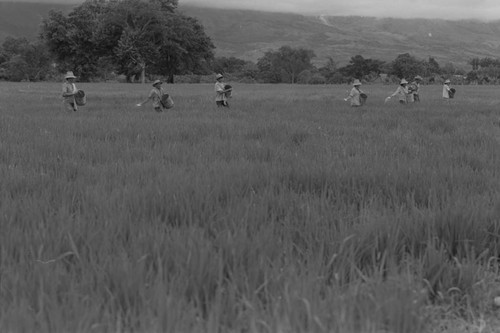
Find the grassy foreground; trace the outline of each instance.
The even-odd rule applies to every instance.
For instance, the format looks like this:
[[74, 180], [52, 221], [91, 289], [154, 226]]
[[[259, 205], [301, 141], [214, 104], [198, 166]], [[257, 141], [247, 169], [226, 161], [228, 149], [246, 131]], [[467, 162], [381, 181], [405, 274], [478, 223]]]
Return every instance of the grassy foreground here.
[[350, 86], [236, 85], [230, 110], [215, 109], [212, 85], [166, 85], [176, 103], [175, 109], [162, 114], [153, 113], [151, 104], [138, 108], [133, 105], [145, 98], [151, 86], [116, 84], [77, 84], [87, 92], [88, 104], [75, 113], [62, 111], [59, 84], [0, 84], [0, 332], [402, 332], [498, 332], [500, 316], [492, 300], [499, 294], [498, 261], [500, 250], [500, 99], [496, 87], [460, 86], [453, 104], [447, 105], [440, 100], [441, 86], [423, 86], [422, 103], [408, 106], [382, 102], [396, 86], [362, 86], [369, 95], [368, 106], [354, 110], [343, 100]]

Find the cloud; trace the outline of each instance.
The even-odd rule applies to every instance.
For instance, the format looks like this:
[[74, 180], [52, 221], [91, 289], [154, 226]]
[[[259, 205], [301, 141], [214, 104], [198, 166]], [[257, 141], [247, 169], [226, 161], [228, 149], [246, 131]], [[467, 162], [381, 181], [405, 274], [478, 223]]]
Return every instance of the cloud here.
[[383, 17], [416, 18], [469, 19], [500, 20], [500, 1], [496, 0], [349, 0], [253, 0], [249, 1], [243, 0], [182, 0], [181, 4], [192, 4], [222, 8], [235, 8], [297, 13], [304, 14], [321, 14], [345, 16], [350, 15]]

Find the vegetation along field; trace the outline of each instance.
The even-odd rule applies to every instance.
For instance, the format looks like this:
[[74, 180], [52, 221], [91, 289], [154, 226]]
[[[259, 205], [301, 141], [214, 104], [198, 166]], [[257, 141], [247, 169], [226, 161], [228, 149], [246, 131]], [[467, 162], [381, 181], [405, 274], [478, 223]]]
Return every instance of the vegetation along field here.
[[0, 332], [407, 332], [498, 332], [500, 322], [494, 300], [500, 293], [497, 274], [500, 249], [500, 99], [497, 87], [460, 86], [453, 104], [443, 104], [440, 85], [422, 87], [422, 103], [403, 107], [395, 101], [383, 102], [396, 86], [368, 85], [361, 87], [369, 93], [368, 105], [354, 110], [343, 100], [351, 86], [235, 85], [230, 109], [216, 109], [212, 85], [166, 85], [177, 105], [167, 113], [153, 113], [150, 103], [140, 108], [133, 106], [147, 96], [150, 85], [78, 83], [87, 94], [88, 104], [75, 113], [64, 112], [60, 100], [60, 83], [0, 83]]

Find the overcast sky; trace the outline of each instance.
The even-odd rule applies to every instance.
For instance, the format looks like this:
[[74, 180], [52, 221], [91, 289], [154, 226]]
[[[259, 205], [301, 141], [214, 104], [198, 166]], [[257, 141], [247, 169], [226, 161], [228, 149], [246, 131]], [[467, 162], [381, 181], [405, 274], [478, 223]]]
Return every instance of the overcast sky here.
[[397, 17], [404, 18], [413, 17], [455, 19], [471, 19], [494, 20], [500, 19], [500, 0], [179, 0], [179, 4], [193, 4], [214, 7], [239, 8], [308, 14], [347, 15], [386, 17]]

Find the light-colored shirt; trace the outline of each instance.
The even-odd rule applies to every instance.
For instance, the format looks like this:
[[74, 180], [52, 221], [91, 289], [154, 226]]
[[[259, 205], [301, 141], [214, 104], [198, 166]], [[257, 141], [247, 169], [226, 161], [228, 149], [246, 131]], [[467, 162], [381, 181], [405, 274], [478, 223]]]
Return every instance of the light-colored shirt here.
[[408, 88], [401, 85], [397, 88], [397, 89], [390, 97], [398, 96], [399, 100], [402, 101], [407, 102], [408, 90]]
[[415, 95], [419, 95], [420, 84], [416, 81], [413, 81], [408, 87], [409, 95], [408, 93], [407, 99], [409, 103], [413, 103], [415, 100]]
[[351, 106], [361, 106], [362, 104], [360, 97], [360, 94], [365, 92], [362, 91], [362, 90], [355, 87], [353, 87], [350, 92], [348, 99], [350, 99], [351, 102]]
[[74, 83], [64, 82], [62, 88], [62, 90], [64, 102], [69, 103], [74, 103], [75, 101], [75, 99], [74, 95], [65, 96], [67, 95], [65, 94], [73, 94], [77, 92], [77, 88], [75, 84]]
[[217, 81], [215, 84], [215, 90], [216, 96], [215, 101], [227, 101], [227, 98], [225, 92], [225, 83]]
[[443, 90], [442, 97], [446, 99], [449, 99], [450, 97], [449, 95], [450, 89], [449, 85], [445, 84], [443, 86]]
[[150, 92], [148, 98], [152, 100], [152, 104], [154, 108], [161, 107], [162, 107], [161, 102], [161, 96], [164, 94], [163, 89], [158, 89], [154, 87]]

